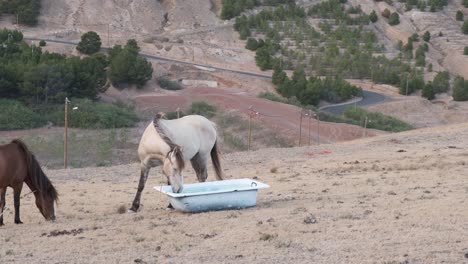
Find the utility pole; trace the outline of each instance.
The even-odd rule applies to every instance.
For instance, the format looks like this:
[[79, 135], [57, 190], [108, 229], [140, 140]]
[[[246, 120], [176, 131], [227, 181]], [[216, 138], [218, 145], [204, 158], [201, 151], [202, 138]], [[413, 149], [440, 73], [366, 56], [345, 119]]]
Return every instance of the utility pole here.
[[367, 135], [367, 130], [366, 132], [367, 128], [368, 118], [366, 115], [365, 119], [364, 128], [364, 137], [368, 136]]
[[16, 19], [17, 17], [16, 22], [17, 26], [19, 26], [19, 13], [17, 13]]
[[107, 33], [107, 45], [110, 49], [110, 24], [108, 24], [108, 26], [107, 30], [108, 28]]
[[311, 124], [312, 110], [309, 109], [309, 111], [308, 116], [309, 114], [308, 123], [308, 146], [310, 146], [311, 140]]
[[177, 119], [181, 118], [180, 117], [180, 109], [179, 106], [176, 110], [177, 114]]
[[299, 135], [299, 147], [301, 146], [301, 142], [302, 126], [302, 117], [303, 113], [301, 108], [300, 115], [300, 120]]
[[409, 77], [407, 74], [406, 79], [406, 96], [408, 96], [408, 78], [409, 80], [408, 76]]
[[319, 146], [320, 144], [320, 120], [318, 112], [316, 115], [317, 121], [317, 140]]
[[64, 125], [64, 166], [65, 170], [67, 168], [68, 158], [68, 105], [70, 102], [68, 98], [66, 96], [65, 101], [65, 106]]
[[253, 115], [258, 116], [258, 112], [254, 111], [251, 105], [249, 108], [249, 126], [248, 143], [248, 151], [250, 151], [251, 147], [251, 140], [252, 134], [251, 136], [252, 124], [252, 118], [255, 116]]
[[248, 128], [249, 126], [248, 142], [248, 151], [250, 151], [251, 143], [251, 129], [252, 115], [253, 114], [249, 113], [249, 124]]

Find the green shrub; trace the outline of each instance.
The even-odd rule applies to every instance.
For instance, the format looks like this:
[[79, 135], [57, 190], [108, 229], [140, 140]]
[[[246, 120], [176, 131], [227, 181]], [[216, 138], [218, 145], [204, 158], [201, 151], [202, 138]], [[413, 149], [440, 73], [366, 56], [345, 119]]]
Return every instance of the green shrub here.
[[381, 113], [374, 112], [370, 112], [364, 109], [357, 107], [349, 107], [345, 109], [344, 116], [359, 122], [364, 125], [363, 120], [368, 117], [367, 128], [372, 128], [386, 131], [395, 132], [399, 132], [408, 130], [412, 129], [412, 126], [402, 121], [392, 117], [385, 115]]
[[178, 82], [174, 81], [162, 77], [157, 80], [160, 87], [167, 90], [181, 90], [182, 88], [182, 87]]
[[40, 40], [39, 45], [41, 47], [42, 47], [46, 46], [46, 42], [44, 40]]
[[468, 34], [468, 20], [467, 20], [463, 23], [462, 30], [463, 34]]
[[459, 21], [463, 21], [464, 19], [464, 15], [462, 11], [458, 10], [456, 13], [456, 20]]
[[101, 47], [101, 41], [100, 37], [97, 33], [93, 31], [89, 31], [81, 36], [81, 40], [78, 44], [76, 48], [78, 51], [84, 54], [91, 54], [95, 53], [99, 51]]
[[375, 11], [373, 10], [369, 16], [370, 21], [373, 23], [377, 22], [378, 18], [378, 17]]
[[[108, 103], [96, 102], [86, 99], [77, 100], [72, 100], [72, 104], [69, 108], [69, 119], [68, 123], [69, 127], [94, 129], [115, 128], [130, 127], [134, 126], [139, 119], [131, 107], [128, 106], [121, 103], [113, 104]], [[56, 106], [56, 111], [46, 113], [47, 118], [56, 125], [63, 126], [64, 124], [64, 113], [63, 106]], [[79, 107], [74, 111], [71, 106], [76, 107]]]
[[467, 101], [468, 99], [468, 80], [463, 80], [465, 79], [461, 77], [457, 77], [454, 82], [453, 95], [452, 95], [455, 101]]
[[204, 116], [208, 118], [209, 118], [213, 117], [216, 113], [217, 110], [216, 107], [205, 102], [201, 101], [199, 102], [193, 102], [188, 112], [188, 114], [195, 114]]
[[398, 25], [400, 23], [399, 18], [399, 17], [398, 13], [394, 12], [395, 13], [392, 13], [389, 17], [388, 21], [389, 25]]
[[468, 55], [468, 46], [465, 46], [464, 49], [463, 55], [464, 53], [464, 55]]
[[42, 116], [35, 112], [30, 109], [18, 101], [6, 99], [0, 99], [0, 130], [28, 129], [33, 128], [40, 127], [46, 124], [46, 120]]
[[425, 42], [429, 42], [431, 37], [430, 33], [431, 32], [427, 31], [423, 34], [423, 39]]

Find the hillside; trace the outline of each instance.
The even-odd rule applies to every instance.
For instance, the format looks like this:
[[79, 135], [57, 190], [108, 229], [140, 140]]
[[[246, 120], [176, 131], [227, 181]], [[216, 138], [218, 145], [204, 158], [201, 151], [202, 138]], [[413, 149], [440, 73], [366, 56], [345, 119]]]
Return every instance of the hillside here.
[[[115, 262], [136, 263], [211, 263], [215, 262], [238, 263], [464, 263], [468, 249], [468, 230], [466, 224], [468, 213], [466, 209], [468, 187], [466, 160], [468, 153], [468, 123], [434, 128], [308, 148], [270, 149], [225, 155], [223, 159], [224, 169], [227, 178], [255, 178], [270, 185], [269, 189], [259, 191], [256, 207], [250, 209], [189, 214], [166, 210], [167, 199], [151, 187], [165, 181], [159, 169], [152, 170], [142, 197], [142, 210], [136, 214], [119, 213], [121, 205], [128, 209], [136, 190], [139, 173], [139, 164], [132, 164], [113, 167], [60, 170], [47, 170], [48, 174], [61, 194], [56, 223], [45, 223], [35, 207], [32, 194], [22, 198], [22, 225], [13, 225], [12, 193], [7, 194], [6, 226], [0, 228], [1, 243], [0, 256], [3, 262], [40, 263], [53, 259], [57, 262], [76, 263], [85, 261], [89, 263]], [[195, 182], [193, 170], [187, 169], [186, 182]], [[210, 168], [208, 180], [213, 180], [213, 173]]]

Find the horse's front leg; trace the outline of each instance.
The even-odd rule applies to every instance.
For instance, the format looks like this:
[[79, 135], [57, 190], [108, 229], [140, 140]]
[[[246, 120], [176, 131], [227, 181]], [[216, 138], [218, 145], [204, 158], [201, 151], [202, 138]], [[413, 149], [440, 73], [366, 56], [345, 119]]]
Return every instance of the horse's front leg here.
[[3, 214], [6, 201], [5, 203], [5, 201], [6, 187], [2, 188], [0, 188], [0, 225], [1, 227], [4, 223], [3, 222]]
[[14, 199], [15, 217], [15, 224], [22, 224], [21, 220], [20, 219], [20, 197], [23, 185], [22, 183], [14, 188]]
[[139, 183], [136, 195], [135, 196], [134, 200], [130, 209], [131, 211], [136, 212], [137, 212], [140, 206], [140, 204], [141, 194], [143, 190], [147, 180], [150, 168], [145, 165], [142, 164], [141, 167], [141, 171]]

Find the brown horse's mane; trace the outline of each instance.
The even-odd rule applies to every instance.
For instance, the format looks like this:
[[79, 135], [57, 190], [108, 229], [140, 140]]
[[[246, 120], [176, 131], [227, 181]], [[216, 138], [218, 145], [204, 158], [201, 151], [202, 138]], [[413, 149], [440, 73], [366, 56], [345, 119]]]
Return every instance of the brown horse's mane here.
[[34, 188], [36, 189], [31, 191], [38, 191], [41, 196], [47, 197], [54, 201], [58, 201], [58, 193], [55, 188], [45, 174], [42, 169], [34, 154], [32, 154], [24, 143], [18, 139], [14, 139], [11, 143], [15, 144], [22, 150], [25, 155], [27, 166], [28, 176], [33, 189]]
[[167, 153], [166, 157], [167, 157], [172, 153], [174, 153], [177, 162], [180, 169], [180, 170], [184, 169], [185, 165], [185, 163], [181, 149], [181, 147], [173, 142], [167, 135], [163, 128], [161, 126], [160, 119], [164, 117], [164, 113], [160, 112], [155, 115], [153, 122], [155, 128], [157, 132], [166, 144], [170, 147], [170, 151]]

